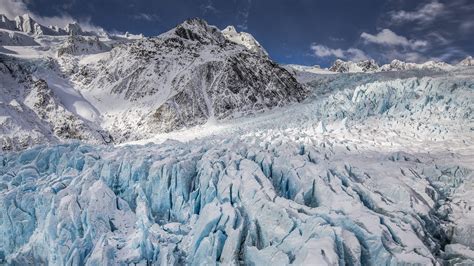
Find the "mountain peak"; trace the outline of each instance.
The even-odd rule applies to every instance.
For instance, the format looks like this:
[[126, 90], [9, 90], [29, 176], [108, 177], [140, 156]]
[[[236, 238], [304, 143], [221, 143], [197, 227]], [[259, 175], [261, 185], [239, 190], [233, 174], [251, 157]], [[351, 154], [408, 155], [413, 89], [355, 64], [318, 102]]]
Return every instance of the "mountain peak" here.
[[73, 23], [68, 23], [65, 28], [65, 31], [70, 35], [82, 35], [83, 33], [82, 29], [78, 23], [76, 22], [71, 22]]
[[343, 73], [352, 72], [374, 72], [378, 70], [379, 68], [378, 64], [373, 59], [360, 61], [358, 62], [346, 61], [340, 60], [342, 59], [337, 59], [329, 69], [330, 71]]
[[472, 56], [469, 56], [467, 57], [458, 63], [458, 65], [463, 66], [474, 66], [474, 60]]
[[234, 26], [227, 26], [223, 31], [222, 29], [222, 33], [226, 39], [234, 43], [236, 43], [242, 45], [248, 49], [249, 50], [258, 54], [268, 56], [268, 54], [266, 51], [260, 44], [251, 34], [244, 32], [237, 32], [237, 31]]
[[35, 33], [35, 28], [37, 28], [36, 24], [37, 25], [38, 25], [35, 20], [33, 20], [29, 14], [23, 14], [25, 15], [17, 16], [15, 19], [16, 24], [16, 28], [21, 31], [28, 33]]
[[223, 30], [221, 31], [224, 32], [233, 33], [237, 34], [237, 31], [234, 26], [230, 25], [228, 26]]
[[182, 23], [175, 27], [174, 32], [179, 37], [193, 41], [197, 41], [201, 43], [223, 43], [225, 40], [223, 36], [219, 30], [215, 27], [210, 25], [204, 20], [200, 18], [192, 18], [186, 20]]
[[36, 35], [49, 35], [53, 36], [68, 35], [84, 35], [88, 36], [101, 34], [100, 33], [88, 32], [83, 31], [79, 24], [76, 22], [68, 23], [65, 28], [61, 28], [58, 26], [52, 25], [47, 27], [35, 21], [35, 20], [31, 15], [27, 14], [20, 15], [15, 17], [14, 20], [10, 20], [6, 15], [0, 13], [0, 28], [10, 30], [16, 31], [20, 31], [26, 33]]

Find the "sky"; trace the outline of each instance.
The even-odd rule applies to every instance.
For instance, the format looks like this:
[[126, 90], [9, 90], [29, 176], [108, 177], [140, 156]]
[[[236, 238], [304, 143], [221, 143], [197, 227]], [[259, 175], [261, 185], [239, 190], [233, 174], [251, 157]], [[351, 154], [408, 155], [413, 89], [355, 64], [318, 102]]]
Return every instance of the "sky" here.
[[199, 17], [222, 29], [229, 25], [233, 25], [239, 30], [252, 34], [268, 52], [271, 58], [280, 63], [287, 64], [316, 65], [327, 67], [337, 58], [356, 61], [373, 59], [380, 63], [386, 63], [396, 59], [412, 62], [422, 62], [433, 60], [455, 63], [469, 55], [474, 55], [474, 0], [332, 0], [328, 1], [312, 0], [0, 0], [0, 12], [10, 17], [28, 12], [41, 24], [62, 26], [69, 21], [76, 21], [89, 30], [101, 28], [108, 32], [127, 32], [149, 36], [158, 35], [174, 27], [188, 18]]

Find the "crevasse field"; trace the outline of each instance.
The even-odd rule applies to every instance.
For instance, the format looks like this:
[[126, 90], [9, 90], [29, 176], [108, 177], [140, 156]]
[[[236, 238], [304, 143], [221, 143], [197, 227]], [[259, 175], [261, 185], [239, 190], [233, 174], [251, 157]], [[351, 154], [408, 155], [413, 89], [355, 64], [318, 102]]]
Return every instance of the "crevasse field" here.
[[311, 77], [312, 95], [308, 101], [249, 119], [178, 132], [174, 141], [169, 134], [153, 140], [160, 144], [126, 145], [119, 147], [91, 146], [77, 142], [48, 146], [40, 146], [21, 152], [4, 154], [0, 157], [1, 173], [1, 249], [14, 263], [89, 264], [156, 262], [171, 264], [253, 263], [258, 264], [311, 264], [315, 262], [352, 265], [367, 264], [379, 265], [404, 263], [435, 264], [439, 257], [455, 261], [472, 257], [474, 219], [473, 200], [473, 147], [472, 122], [473, 90], [472, 69], [418, 77], [392, 78], [383, 74], [346, 74]]

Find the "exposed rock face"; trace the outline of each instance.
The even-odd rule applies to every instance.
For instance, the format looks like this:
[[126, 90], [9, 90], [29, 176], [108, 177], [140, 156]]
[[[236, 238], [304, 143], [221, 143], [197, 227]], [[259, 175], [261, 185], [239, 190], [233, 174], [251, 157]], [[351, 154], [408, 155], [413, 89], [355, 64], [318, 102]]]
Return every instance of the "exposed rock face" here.
[[[249, 50], [244, 46], [228, 41], [218, 29], [199, 19], [191, 19], [179, 25], [174, 29], [157, 37], [140, 40], [113, 49], [109, 58], [105, 60], [95, 69], [84, 69], [75, 77], [88, 87], [96, 97], [115, 97], [134, 104], [114, 116], [115, 123], [126, 124], [129, 129], [115, 134], [123, 134], [123, 138], [138, 138], [158, 132], [166, 132], [177, 129], [202, 124], [209, 120], [235, 117], [252, 114], [286, 104], [303, 100], [308, 93], [293, 77], [290, 73], [273, 62], [266, 56]], [[138, 125], [136, 119], [131, 119], [130, 113], [140, 113]]]
[[84, 33], [79, 25], [80, 24], [74, 23], [68, 23], [70, 24], [66, 25], [65, 30], [69, 35], [84, 35]]
[[362, 72], [374, 72], [378, 70], [379, 69], [379, 65], [375, 62], [376, 61], [372, 59], [370, 60], [365, 60], [357, 63], [357, 64], [360, 68], [361, 66]]
[[112, 138], [104, 131], [92, 126], [67, 110], [55, 96], [53, 92], [45, 80], [40, 79], [32, 83], [31, 89], [25, 100], [25, 104], [35, 112], [41, 120], [50, 124], [50, 128], [52, 128], [54, 135], [62, 139], [76, 139], [99, 143], [103, 142], [108, 143], [112, 141]]
[[5, 15], [1, 14], [0, 15], [0, 28], [6, 29], [9, 30], [16, 30], [16, 25], [15, 21], [9, 20]]
[[107, 45], [100, 41], [98, 37], [94, 36], [90, 37], [81, 36], [72, 34], [67, 39], [58, 49], [57, 56], [61, 56], [65, 54], [74, 55], [79, 55], [92, 54], [107, 51], [111, 49]]
[[[1, 80], [0, 109], [0, 150], [14, 150], [21, 149], [41, 143], [55, 143], [62, 140], [77, 139], [93, 143], [110, 143], [113, 139], [108, 133], [101, 129], [100, 125], [87, 121], [75, 113], [71, 112], [58, 97], [56, 93], [45, 80], [35, 78], [30, 64], [5, 56], [0, 55], [0, 76]], [[40, 61], [41, 64], [48, 64], [48, 61]]]

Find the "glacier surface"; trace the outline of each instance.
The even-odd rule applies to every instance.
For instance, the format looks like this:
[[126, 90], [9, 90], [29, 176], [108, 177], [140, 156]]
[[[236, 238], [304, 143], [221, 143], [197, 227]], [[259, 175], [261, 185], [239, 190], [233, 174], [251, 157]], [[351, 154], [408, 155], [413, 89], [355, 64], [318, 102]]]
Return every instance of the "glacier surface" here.
[[186, 131], [160, 136], [134, 145], [112, 146], [91, 146], [78, 142], [36, 147], [20, 152], [0, 154], [0, 259], [8, 264], [95, 265], [122, 264], [241, 264], [266, 265], [274, 264], [381, 265], [419, 264], [426, 265], [473, 263], [473, 153], [472, 119], [473, 83], [471, 70], [460, 70], [449, 75], [398, 74], [396, 79], [386, 75], [361, 74], [300, 76], [300, 80], [312, 88], [313, 96], [306, 102], [247, 119], [238, 120], [225, 124]]

